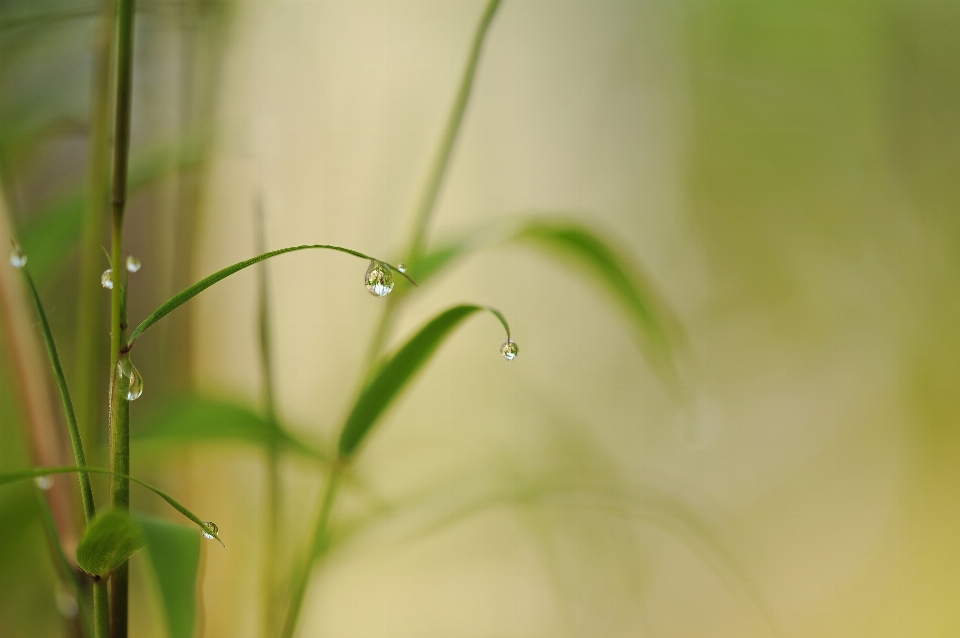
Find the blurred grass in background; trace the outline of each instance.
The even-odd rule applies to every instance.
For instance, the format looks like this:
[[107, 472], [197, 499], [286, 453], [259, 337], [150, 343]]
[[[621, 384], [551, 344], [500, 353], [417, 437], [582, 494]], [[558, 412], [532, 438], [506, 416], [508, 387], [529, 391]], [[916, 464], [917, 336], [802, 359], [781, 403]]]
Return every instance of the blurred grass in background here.
[[[960, 7], [954, 2], [678, 2], [505, 2], [492, 28], [449, 178], [439, 200], [434, 237], [454, 236], [491, 219], [515, 213], [560, 212], [601, 228], [644, 268], [682, 323], [698, 362], [689, 373], [698, 394], [692, 408], [678, 409], [638, 352], [631, 329], [592, 282], [518, 247], [494, 247], [465, 260], [413, 301], [396, 340], [447, 304], [475, 300], [507, 310], [523, 356], [507, 367], [497, 358], [498, 327], [477, 321], [446, 345], [367, 447], [330, 562], [310, 590], [302, 636], [762, 636], [852, 636], [952, 635], [960, 631], [960, 503], [957, 357], [960, 166]], [[128, 218], [128, 242], [145, 266], [131, 283], [131, 317], [140, 317], [193, 279], [255, 253], [255, 201], [264, 197], [267, 248], [326, 241], [385, 256], [406, 228], [405, 216], [440, 130], [481, 5], [473, 2], [154, 2], [139, 3], [133, 152], [144, 172]], [[69, 357], [74, 334], [76, 230], [60, 203], [83, 190], [95, 4], [0, 2], [0, 177], [16, 227], [37, 270], [62, 351]], [[279, 412], [311, 446], [323, 447], [349, 407], [380, 307], [360, 289], [361, 269], [336, 255], [297, 255], [270, 264]], [[226, 446], [135, 443], [133, 467], [218, 523], [228, 548], [204, 544], [202, 636], [258, 636], [263, 454], [239, 439]], [[254, 272], [247, 272], [212, 289], [163, 333], [137, 347], [147, 392], [133, 408], [134, 434], [146, 435], [170, 399], [188, 391], [260, 410]], [[59, 636], [54, 580], [31, 487], [0, 489], [0, 636]], [[285, 478], [285, 560], [291, 559], [311, 515], [319, 476], [306, 458], [291, 455]], [[0, 400], [0, 469], [30, 465], [6, 358]], [[163, 635], [141, 556], [134, 559], [134, 616]]]

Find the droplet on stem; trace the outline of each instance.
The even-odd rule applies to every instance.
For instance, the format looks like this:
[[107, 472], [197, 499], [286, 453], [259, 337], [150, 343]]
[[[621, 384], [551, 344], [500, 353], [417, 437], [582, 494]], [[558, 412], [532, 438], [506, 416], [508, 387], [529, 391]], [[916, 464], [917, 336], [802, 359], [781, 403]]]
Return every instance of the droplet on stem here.
[[107, 269], [102, 273], [101, 277], [100, 282], [103, 288], [108, 289], [113, 289], [112, 269]]
[[54, 479], [52, 477], [43, 475], [44, 476], [38, 476], [33, 479], [38, 488], [44, 491], [51, 489], [54, 483]]
[[401, 262], [397, 264], [397, 269], [400, 273], [405, 274], [407, 270], [407, 268], [405, 264]]
[[212, 530], [212, 534], [206, 531], [207, 530], [202, 530], [202, 535], [205, 539], [209, 540], [213, 540], [216, 538], [216, 534], [218, 534], [218, 527], [214, 522], [210, 521], [205, 521], [205, 525]]
[[511, 361], [519, 354], [519, 348], [515, 341], [508, 339], [500, 346], [500, 355], [507, 361]]
[[119, 387], [120, 381], [125, 381], [127, 385], [126, 393], [126, 397], [129, 402], [137, 399], [142, 395], [143, 389], [143, 381], [139, 372], [129, 358], [123, 358], [118, 363], [118, 377], [117, 382]]
[[378, 297], [383, 297], [389, 294], [394, 288], [394, 282], [392, 272], [389, 266], [380, 262], [372, 259], [365, 275], [365, 286], [369, 293]]
[[133, 255], [129, 255], [126, 260], [126, 267], [127, 271], [131, 273], [135, 273], [139, 271], [141, 267], [141, 261]]
[[18, 269], [23, 268], [27, 262], [27, 257], [19, 245], [15, 244], [10, 252], [9, 258], [12, 266]]

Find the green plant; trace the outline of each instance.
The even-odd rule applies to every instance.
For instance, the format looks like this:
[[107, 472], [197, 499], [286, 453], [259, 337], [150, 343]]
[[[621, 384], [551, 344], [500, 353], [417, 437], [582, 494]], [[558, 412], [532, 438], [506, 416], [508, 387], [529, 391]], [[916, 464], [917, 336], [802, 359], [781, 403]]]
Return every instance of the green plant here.
[[[411, 218], [411, 229], [405, 245], [398, 251], [410, 268], [336, 245], [307, 245], [270, 251], [218, 271], [171, 298], [128, 333], [127, 316], [128, 271], [124, 235], [126, 198], [137, 171], [129, 156], [134, 9], [132, 0], [117, 0], [117, 35], [104, 41], [115, 43], [115, 54], [102, 56], [102, 60], [116, 60], [116, 68], [103, 72], [114, 81], [97, 81], [112, 96], [112, 108], [94, 108], [94, 118], [113, 113], [110, 274], [105, 280], [111, 291], [109, 366], [110, 471], [89, 466], [84, 452], [82, 430], [92, 431], [94, 418], [77, 419], [50, 326], [25, 260], [57, 251], [33, 250], [24, 232], [25, 255], [15, 246], [12, 260], [23, 272], [28, 292], [33, 299], [62, 399], [75, 460], [74, 468], [47, 467], [1, 475], [0, 483], [74, 471], [79, 478], [86, 529], [77, 547], [77, 563], [95, 582], [89, 611], [81, 584], [72, 582], [90, 633], [97, 638], [127, 636], [128, 586], [125, 559], [146, 546], [158, 578], [172, 635], [192, 635], [199, 534], [128, 514], [131, 475], [129, 401], [140, 396], [143, 382], [131, 360], [131, 352], [143, 333], [196, 295], [230, 275], [281, 254], [308, 249], [329, 249], [371, 261], [364, 283], [379, 297], [393, 291], [393, 272], [422, 285], [466, 255], [491, 243], [514, 242], [540, 250], [598, 281], [625, 312], [649, 361], [678, 403], [689, 399], [675, 360], [684, 343], [670, 315], [642, 274], [616, 249], [585, 225], [562, 216], [524, 218], [493, 223], [430, 248], [429, 226], [470, 97], [484, 41], [501, 2], [490, 0], [481, 16], [455, 100]], [[318, 451], [286, 430], [274, 408], [267, 282], [262, 276], [260, 291], [261, 356], [267, 399], [263, 417], [207, 401], [176, 406], [151, 433], [156, 437], [191, 440], [239, 438], [254, 442], [267, 452], [270, 516], [263, 571], [265, 595], [265, 635], [294, 636], [311, 575], [331, 550], [390, 509], [371, 513], [369, 520], [342, 521], [342, 531], [336, 532], [336, 502], [342, 488], [358, 478], [351, 475], [352, 463], [379, 419], [456, 327], [478, 311], [489, 310], [503, 325], [507, 338], [500, 350], [510, 360], [517, 354], [506, 319], [496, 310], [476, 305], [458, 305], [437, 314], [393, 353], [385, 353], [386, 342], [413, 287], [401, 287], [390, 294], [370, 346], [367, 367], [356, 399], [331, 450]], [[280, 563], [272, 550], [277, 544], [281, 504], [278, 473], [285, 451], [299, 452], [323, 470], [325, 478], [313, 521], [291, 575], [288, 595], [284, 600]], [[102, 223], [103, 202], [96, 197], [108, 156], [93, 143], [90, 196], [83, 228]], [[80, 302], [79, 379], [92, 375], [94, 355], [85, 350], [89, 301]], [[203, 537], [219, 539], [219, 530], [155, 487], [146, 486], [196, 525]], [[89, 474], [106, 473], [111, 477], [110, 509], [97, 514]], [[55, 561], [66, 574], [72, 574], [56, 525], [48, 525]], [[569, 485], [519, 485], [511, 498], [530, 498]], [[190, 163], [191, 151], [176, 148], [171, 163]], [[58, 219], [75, 220], [83, 205], [64, 208]], [[87, 264], [98, 248], [87, 240], [83, 254]], [[57, 241], [37, 230], [32, 242]], [[699, 523], [687, 521], [687, 528], [699, 535]]]

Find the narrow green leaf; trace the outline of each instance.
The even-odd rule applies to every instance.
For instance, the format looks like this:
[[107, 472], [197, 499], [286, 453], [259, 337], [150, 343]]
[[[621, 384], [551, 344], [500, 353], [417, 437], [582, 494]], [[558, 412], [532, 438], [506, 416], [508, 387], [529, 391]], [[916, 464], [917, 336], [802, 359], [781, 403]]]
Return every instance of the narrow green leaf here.
[[144, 547], [145, 543], [143, 532], [130, 515], [119, 510], [109, 510], [96, 516], [87, 528], [76, 550], [77, 563], [84, 571], [98, 579], [106, 577], [135, 553]]
[[144, 534], [148, 558], [159, 588], [167, 621], [170, 638], [191, 638], [194, 634], [196, 619], [196, 589], [200, 560], [201, 537], [193, 529], [157, 518], [140, 515], [134, 515]]
[[222, 543], [219, 538], [218, 531], [206, 523], [164, 491], [138, 479], [127, 475], [98, 468], [90, 467], [53, 467], [33, 468], [11, 472], [0, 473], [0, 486], [30, 479], [40, 476], [78, 472], [107, 475], [111, 475], [127, 479], [142, 486], [151, 491], [164, 500], [172, 507], [185, 517], [193, 522], [204, 532], [213, 536]]
[[[250, 259], [232, 265], [222, 269], [205, 278], [174, 296], [148, 317], [132, 332], [128, 340], [127, 349], [129, 349], [141, 334], [172, 311], [213, 285], [233, 274], [248, 267], [265, 260], [286, 253], [308, 249], [324, 249], [338, 251], [364, 259], [380, 261], [396, 272], [400, 272], [392, 265], [354, 250], [332, 245], [303, 245], [271, 251]], [[417, 285], [406, 273], [400, 273], [412, 283]]]
[[236, 441], [267, 448], [275, 443], [288, 450], [314, 459], [323, 460], [327, 455], [309, 446], [281, 428], [277, 427], [260, 415], [241, 405], [228, 401], [196, 396], [184, 396], [169, 401], [158, 411], [145, 417], [140, 428], [132, 437], [135, 442], [164, 442], [185, 444], [196, 443], [216, 443], [222, 441]]
[[386, 409], [406, 385], [424, 365], [445, 339], [463, 320], [476, 312], [485, 310], [494, 314], [503, 325], [509, 340], [510, 334], [508, 323], [500, 313], [490, 308], [474, 305], [460, 305], [449, 309], [438, 315], [427, 324], [391, 357], [384, 362], [362, 391], [346, 421], [339, 440], [339, 454], [341, 458], [348, 458], [353, 454]]

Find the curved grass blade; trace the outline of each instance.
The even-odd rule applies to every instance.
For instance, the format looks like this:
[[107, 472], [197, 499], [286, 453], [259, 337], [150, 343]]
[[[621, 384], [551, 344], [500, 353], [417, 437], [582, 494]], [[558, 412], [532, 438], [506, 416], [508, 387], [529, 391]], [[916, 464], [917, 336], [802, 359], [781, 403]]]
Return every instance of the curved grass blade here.
[[420, 264], [412, 264], [411, 269], [422, 283], [452, 265], [456, 260], [484, 247], [505, 242], [517, 242], [534, 248], [564, 265], [589, 276], [601, 284], [611, 298], [624, 312], [636, 329], [640, 348], [667, 388], [680, 401], [687, 395], [677, 370], [677, 358], [687, 350], [686, 340], [679, 323], [646, 275], [610, 241], [594, 230], [575, 220], [561, 216], [542, 216], [514, 219], [483, 226], [470, 233], [448, 242], [424, 256]]
[[[205, 278], [174, 296], [143, 321], [131, 334], [125, 348], [129, 350], [140, 335], [165, 316], [186, 302], [218, 282], [237, 272], [262, 261], [286, 253], [309, 249], [326, 249], [346, 253], [363, 259], [380, 261], [393, 270], [399, 272], [395, 266], [351, 249], [330, 245], [303, 245], [271, 251], [258, 256], [232, 265], [222, 269]], [[412, 283], [417, 285], [406, 273], [400, 273]]]
[[157, 518], [137, 514], [134, 518], [142, 530], [146, 544], [147, 553], [162, 599], [170, 638], [193, 638], [196, 621], [196, 588], [200, 562], [200, 536], [192, 529]]
[[341, 458], [346, 459], [353, 454], [385, 410], [428, 360], [454, 328], [473, 313], [486, 310], [494, 314], [506, 330], [508, 341], [510, 337], [509, 326], [502, 314], [491, 308], [475, 305], [460, 305], [449, 309], [435, 317], [381, 366], [362, 391], [346, 421], [339, 440], [338, 451]]
[[[58, 385], [68, 426], [69, 434], [76, 464], [81, 467], [86, 466], [86, 461], [77, 421], [72, 402], [51, 330], [34, 282], [26, 266], [21, 268], [38, 316], [41, 329]], [[89, 477], [86, 473], [80, 472], [79, 477], [80, 488], [85, 519], [88, 523], [96, 514], [94, 499]]]
[[142, 530], [128, 513], [114, 509], [99, 514], [87, 527], [76, 551], [77, 565], [96, 580], [106, 577], [115, 569], [124, 563], [135, 553], [144, 547], [146, 543]]
[[136, 478], [123, 474], [93, 467], [54, 467], [34, 468], [10, 472], [0, 473], [0, 486], [8, 484], [31, 479], [41, 476], [79, 472], [114, 476], [125, 479], [140, 485], [149, 490], [164, 500], [182, 515], [194, 523], [204, 532], [213, 536], [223, 545], [218, 536], [218, 531], [206, 523], [164, 491]]

